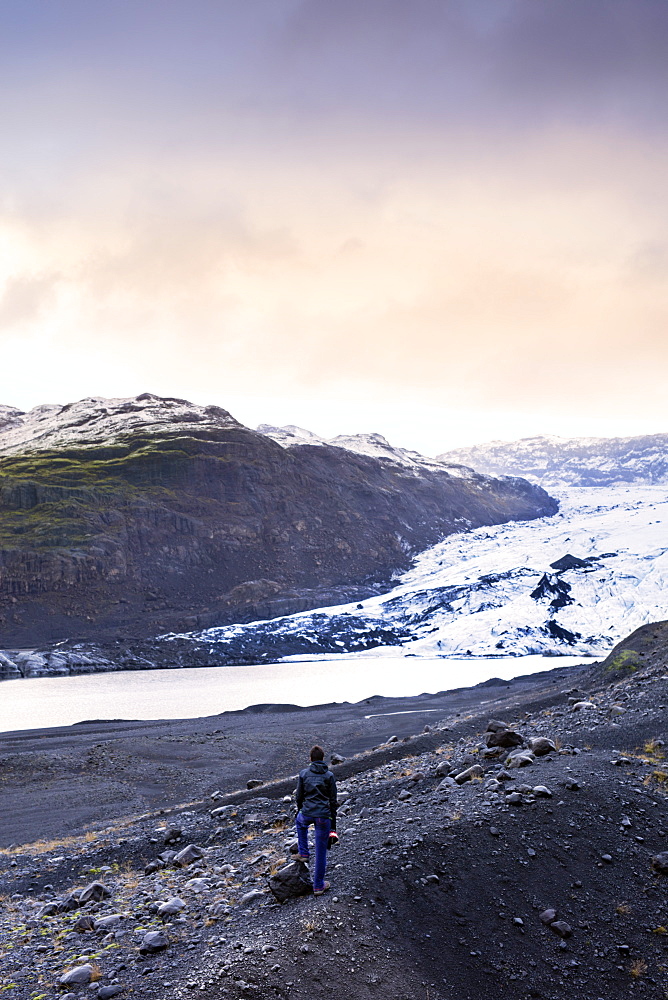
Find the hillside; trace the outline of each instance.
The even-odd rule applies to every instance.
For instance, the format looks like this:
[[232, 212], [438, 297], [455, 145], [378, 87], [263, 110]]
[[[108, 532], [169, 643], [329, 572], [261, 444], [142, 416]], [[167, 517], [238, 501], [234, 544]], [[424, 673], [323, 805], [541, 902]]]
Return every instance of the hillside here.
[[[507, 1000], [563, 1000], [574, 995], [611, 1000], [663, 996], [667, 988], [665, 905], [668, 828], [664, 704], [668, 696], [667, 622], [647, 625], [594, 667], [575, 667], [438, 695], [301, 709], [279, 705], [189, 722], [98, 724], [2, 737], [0, 748], [9, 774], [0, 840], [5, 845], [23, 816], [23, 834], [47, 830], [51, 843], [22, 844], [0, 851], [0, 981], [16, 1000], [62, 996], [69, 969], [84, 985], [74, 996], [140, 996], [145, 1000], [205, 995], [213, 1000], [257, 996], [303, 1000], [333, 989], [346, 1000], [372, 1000], [377, 996], [465, 1000], [496, 994]], [[337, 765], [340, 846], [330, 855], [331, 892], [319, 899], [308, 894], [279, 905], [270, 892], [271, 879], [292, 859], [295, 773], [315, 738], [347, 759]], [[616, 658], [633, 644], [639, 662], [620, 668]], [[176, 793], [190, 793], [187, 806], [173, 807]], [[49, 816], [39, 807], [48, 788]], [[249, 778], [265, 782], [250, 791], [245, 786]]]
[[3, 645], [23, 647], [66, 638], [136, 636], [267, 617], [363, 597], [384, 589], [393, 573], [407, 568], [415, 552], [462, 528], [553, 514], [558, 506], [545, 492], [521, 480], [498, 480], [468, 472], [463, 479], [436, 462], [423, 469], [321, 443], [291, 449], [242, 425], [222, 408], [144, 394], [134, 399], [86, 399], [66, 406], [44, 405], [26, 413], [4, 406], [0, 413], [0, 629]]
[[598, 487], [629, 483], [650, 485], [668, 483], [668, 433], [624, 438], [587, 438], [531, 437], [512, 442], [493, 441], [487, 444], [451, 450], [438, 456], [438, 461], [461, 463], [487, 475], [498, 476], [508, 475], [525, 477], [547, 488], [568, 485], [575, 486]]

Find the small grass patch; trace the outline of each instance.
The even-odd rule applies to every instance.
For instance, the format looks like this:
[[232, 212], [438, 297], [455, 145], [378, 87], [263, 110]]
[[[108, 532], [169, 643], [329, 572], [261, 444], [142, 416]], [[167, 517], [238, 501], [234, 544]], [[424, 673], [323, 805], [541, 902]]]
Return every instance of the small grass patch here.
[[648, 968], [647, 963], [644, 959], [636, 959], [631, 964], [629, 968], [629, 974], [635, 978], [640, 978], [646, 974]]

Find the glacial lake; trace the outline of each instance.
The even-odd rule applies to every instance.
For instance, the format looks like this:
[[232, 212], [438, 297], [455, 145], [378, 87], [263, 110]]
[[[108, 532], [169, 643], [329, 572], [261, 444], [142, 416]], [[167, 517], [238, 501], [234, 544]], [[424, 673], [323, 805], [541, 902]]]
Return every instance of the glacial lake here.
[[140, 720], [205, 717], [262, 703], [281, 703], [305, 706], [333, 702], [357, 702], [375, 695], [399, 697], [474, 685], [495, 676], [504, 679], [584, 662], [587, 658], [530, 656], [501, 658], [448, 659], [366, 655], [358, 658], [339, 657], [313, 660], [292, 660], [270, 665], [171, 669], [1, 681], [0, 686], [0, 732], [64, 726], [87, 720], [115, 719]]

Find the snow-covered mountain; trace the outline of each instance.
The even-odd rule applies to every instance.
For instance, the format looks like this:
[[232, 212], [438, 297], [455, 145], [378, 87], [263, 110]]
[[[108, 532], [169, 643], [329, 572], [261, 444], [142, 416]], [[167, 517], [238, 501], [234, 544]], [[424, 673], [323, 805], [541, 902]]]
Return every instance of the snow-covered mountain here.
[[658, 487], [619, 487], [600, 490], [573, 488], [559, 492], [560, 513], [536, 520], [485, 527], [452, 536], [422, 553], [389, 593], [357, 603], [246, 625], [236, 625], [188, 634], [193, 640], [209, 642], [212, 654], [247, 640], [257, 649], [311, 651], [315, 654], [345, 653], [430, 656], [558, 654], [604, 654], [620, 637], [645, 623], [667, 617], [668, 589], [668, 501], [665, 489]]
[[496, 441], [471, 447], [452, 450], [440, 455], [438, 461], [460, 463], [485, 474], [497, 476], [507, 475], [520, 476], [548, 488], [566, 485], [599, 487], [626, 483], [651, 484], [668, 483], [668, 433], [624, 438], [578, 438], [570, 439], [542, 436], [526, 438], [513, 442]]
[[257, 427], [258, 432], [271, 438], [285, 448], [295, 448], [303, 446], [325, 445], [368, 456], [418, 470], [429, 469], [445, 469], [449, 474], [463, 478], [472, 478], [473, 470], [457, 462], [451, 462], [446, 459], [428, 457], [414, 451], [393, 446], [380, 433], [363, 433], [351, 435], [339, 435], [329, 439], [320, 437], [309, 430], [295, 425], [288, 425], [279, 427], [267, 424], [262, 424]]

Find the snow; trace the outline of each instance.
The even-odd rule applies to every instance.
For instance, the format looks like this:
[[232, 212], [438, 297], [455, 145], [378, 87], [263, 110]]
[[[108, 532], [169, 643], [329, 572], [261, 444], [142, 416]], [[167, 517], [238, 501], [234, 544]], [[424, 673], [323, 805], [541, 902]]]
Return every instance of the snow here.
[[[668, 501], [664, 487], [626, 487], [572, 488], [556, 492], [561, 507], [557, 515], [527, 522], [516, 522], [455, 534], [422, 553], [389, 593], [354, 604], [302, 613], [269, 622], [222, 627], [191, 634], [217, 645], [248, 630], [274, 636], [316, 636], [335, 625], [340, 632], [335, 644], [346, 655], [371, 628], [386, 628], [401, 636], [400, 643], [352, 654], [358, 657], [448, 656], [604, 655], [619, 639], [644, 623], [665, 619], [668, 582]], [[569, 553], [586, 565], [559, 572], [549, 566]], [[543, 579], [544, 596], [531, 597]]]
[[278, 427], [272, 425], [262, 424], [257, 427], [257, 431], [271, 438], [285, 448], [290, 448], [308, 445], [320, 445], [339, 448], [355, 453], [398, 464], [411, 469], [439, 469], [461, 478], [467, 478], [473, 476], [473, 470], [459, 463], [428, 457], [414, 451], [393, 446], [380, 433], [364, 433], [348, 435], [339, 435], [329, 439], [321, 437], [306, 429], [293, 425]]
[[158, 436], [168, 433], [186, 434], [203, 426], [238, 427], [238, 422], [225, 410], [216, 406], [198, 406], [185, 400], [161, 397], [146, 393], [133, 398], [113, 398], [91, 397], [63, 406], [59, 404], [42, 404], [25, 413], [10, 407], [0, 407], [0, 455], [60, 448], [69, 446], [94, 447], [119, 441], [136, 431]]

